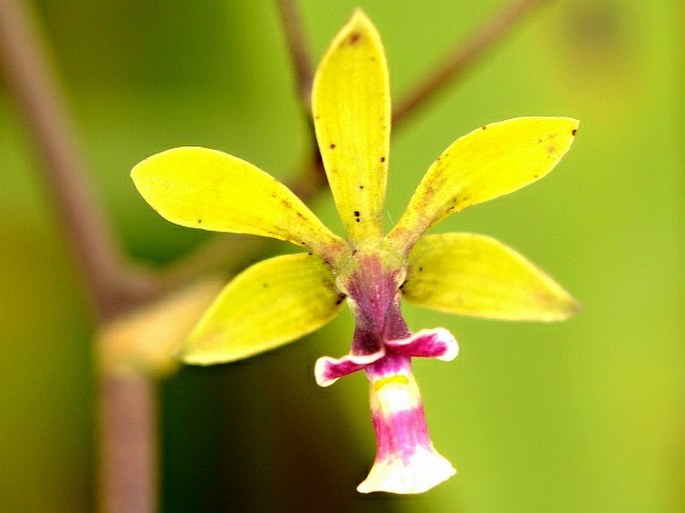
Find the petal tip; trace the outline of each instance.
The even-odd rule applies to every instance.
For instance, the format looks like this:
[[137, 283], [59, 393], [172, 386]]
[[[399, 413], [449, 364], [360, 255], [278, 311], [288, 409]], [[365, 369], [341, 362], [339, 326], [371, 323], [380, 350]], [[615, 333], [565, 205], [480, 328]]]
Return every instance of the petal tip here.
[[578, 128], [580, 124], [580, 122], [578, 119], [569, 117], [563, 117], [558, 119], [563, 120], [568, 123], [568, 129], [570, 130], [571, 140], [572, 142], [573, 140], [577, 134]]
[[354, 22], [358, 23], [363, 22], [370, 22], [370, 21], [364, 10], [360, 7], [356, 7], [353, 11], [353, 12], [350, 18], [350, 22]]
[[220, 357], [216, 355], [206, 354], [202, 352], [192, 351], [181, 352], [178, 357], [183, 364], [188, 365], [206, 366], [224, 363], [228, 363], [230, 359]]
[[370, 29], [374, 32], [378, 32], [375, 26], [364, 10], [360, 7], [356, 7], [353, 11], [346, 25], [347, 29], [355, 29], [353, 28], [361, 29], [366, 31]]
[[584, 310], [584, 306], [573, 298], [569, 296], [568, 300], [563, 311], [563, 317], [559, 320], [565, 320], [570, 318], [583, 312]]
[[577, 301], [565, 290], [561, 286], [557, 285], [558, 290], [552, 291], [547, 303], [541, 304], [540, 315], [544, 317], [547, 313], [547, 318], [541, 320], [556, 321], [565, 321], [582, 312], [584, 307]]

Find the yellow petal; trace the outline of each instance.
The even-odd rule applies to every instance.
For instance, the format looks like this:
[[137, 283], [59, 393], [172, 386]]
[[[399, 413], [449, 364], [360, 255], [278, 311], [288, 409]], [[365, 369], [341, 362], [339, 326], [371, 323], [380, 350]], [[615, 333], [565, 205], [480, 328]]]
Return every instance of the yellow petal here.
[[449, 233], [423, 237], [415, 245], [409, 256], [409, 269], [406, 281], [402, 288], [407, 300], [418, 305], [456, 314], [506, 320], [521, 320], [550, 321], [566, 319], [579, 310], [579, 306], [569, 294], [551, 278], [517, 252], [494, 239], [486, 236], [464, 233]]
[[431, 166], [415, 192], [405, 212], [388, 236], [388, 240], [400, 250], [406, 253], [417, 239], [430, 227], [452, 214], [468, 207], [515, 191], [541, 178], [550, 172], [568, 150], [576, 133], [578, 121], [569, 118], [551, 117], [522, 117], [483, 126], [456, 140]]
[[317, 140], [336, 205], [350, 240], [354, 242], [381, 236], [387, 172], [390, 128], [390, 104], [387, 66], [384, 52], [378, 32], [361, 10], [357, 10], [333, 41], [319, 66], [313, 83], [312, 104]]
[[219, 151], [197, 147], [182, 147], [165, 151], [145, 159], [133, 168], [131, 176], [140, 193], [157, 212], [169, 221], [185, 226], [215, 231], [261, 235], [288, 241], [305, 247], [325, 257], [340, 249], [344, 242], [326, 228], [316, 216], [286, 187], [271, 176], [245, 161]]
[[303, 254], [276, 257], [257, 263], [240, 274], [228, 284], [200, 321], [191, 335], [182, 352], [183, 362], [203, 365], [240, 360], [285, 344], [312, 332], [329, 321], [340, 310], [342, 302], [341, 297], [335, 287], [333, 276], [322, 260], [315, 256]]

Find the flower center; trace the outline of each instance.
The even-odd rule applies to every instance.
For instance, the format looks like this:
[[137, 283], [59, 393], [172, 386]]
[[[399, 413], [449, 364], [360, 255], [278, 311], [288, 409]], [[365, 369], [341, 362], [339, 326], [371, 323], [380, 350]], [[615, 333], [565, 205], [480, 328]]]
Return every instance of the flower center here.
[[405, 262], [397, 255], [380, 245], [376, 247], [361, 248], [353, 252], [343, 264], [339, 267], [340, 271], [336, 282], [339, 289], [348, 296], [348, 303], [355, 318], [355, 333], [353, 347], [353, 354], [370, 354], [376, 352], [382, 348], [385, 340], [406, 338], [410, 333], [402, 317], [400, 307], [400, 287], [406, 275]]

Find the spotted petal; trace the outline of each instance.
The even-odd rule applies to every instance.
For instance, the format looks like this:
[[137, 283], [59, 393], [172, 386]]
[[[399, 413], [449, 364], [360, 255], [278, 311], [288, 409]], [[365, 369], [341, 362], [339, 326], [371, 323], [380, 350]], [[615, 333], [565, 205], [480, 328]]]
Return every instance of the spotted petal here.
[[206, 365], [243, 359], [288, 343], [313, 331], [326, 323], [338, 313], [343, 303], [335, 287], [332, 274], [322, 260], [315, 256], [304, 254], [277, 256], [255, 264], [234, 278], [224, 289], [193, 331], [182, 352], [182, 359], [187, 363]]
[[266, 173], [245, 161], [219, 151], [197, 147], [179, 147], [151, 156], [134, 167], [131, 176], [140, 193], [153, 208], [169, 221], [185, 226], [223, 232], [244, 233], [271, 237], [291, 242], [308, 248], [325, 258], [331, 257], [345, 242], [328, 230], [314, 214], [288, 188]]
[[541, 178], [550, 172], [568, 150], [574, 138], [578, 124], [575, 119], [555, 117], [521, 117], [484, 126], [456, 140], [431, 166], [415, 192], [405, 212], [388, 236], [388, 240], [401, 251], [406, 254], [419, 237], [429, 228], [455, 212], [515, 191]]
[[508, 320], [552, 321], [565, 319], [578, 311], [579, 306], [569, 294], [551, 278], [517, 252], [494, 239], [481, 235], [462, 233], [450, 233], [422, 237], [409, 255], [409, 269], [406, 281], [402, 288], [405, 299], [415, 304], [451, 313], [480, 317]]
[[390, 107], [387, 65], [380, 37], [375, 28], [361, 10], [357, 10], [333, 41], [319, 66], [313, 84], [312, 105], [317, 138], [324, 165], [337, 208], [350, 240], [354, 242], [381, 235], [388, 160], [390, 125]]

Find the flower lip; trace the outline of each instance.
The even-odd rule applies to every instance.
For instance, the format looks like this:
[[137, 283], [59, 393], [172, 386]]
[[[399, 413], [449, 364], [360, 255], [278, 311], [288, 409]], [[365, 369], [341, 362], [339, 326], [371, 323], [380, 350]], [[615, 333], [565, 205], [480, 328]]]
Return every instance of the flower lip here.
[[[449, 478], [456, 473], [451, 464], [435, 450], [429, 435], [419, 390], [411, 371], [410, 359], [406, 357], [387, 357], [372, 366], [367, 372], [371, 381], [370, 396], [372, 418], [377, 444], [377, 451], [374, 464], [368, 476], [358, 487], [358, 491], [362, 493], [381, 491], [404, 494], [424, 492]], [[391, 368], [383, 364], [387, 359]]]

